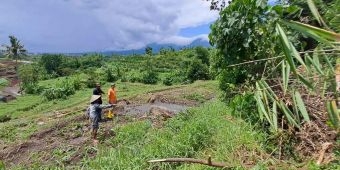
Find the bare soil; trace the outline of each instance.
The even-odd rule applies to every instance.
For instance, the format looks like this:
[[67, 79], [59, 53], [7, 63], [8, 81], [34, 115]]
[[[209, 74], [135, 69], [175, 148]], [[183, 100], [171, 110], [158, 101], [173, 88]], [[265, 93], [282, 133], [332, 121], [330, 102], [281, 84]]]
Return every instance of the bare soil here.
[[3, 96], [1, 100], [5, 102], [16, 99], [16, 96], [20, 95], [19, 92], [20, 89], [18, 83], [19, 85], [19, 80], [17, 74], [16, 75], [15, 65], [16, 65], [14, 61], [8, 60], [0, 60], [0, 77], [3, 78], [7, 79], [9, 81], [9, 85], [6, 87], [0, 89], [0, 97]]

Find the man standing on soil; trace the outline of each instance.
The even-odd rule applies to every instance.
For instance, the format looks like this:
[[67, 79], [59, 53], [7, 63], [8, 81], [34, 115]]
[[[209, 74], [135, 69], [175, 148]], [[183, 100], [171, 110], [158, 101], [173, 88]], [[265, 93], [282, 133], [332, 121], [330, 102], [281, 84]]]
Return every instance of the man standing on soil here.
[[[93, 91], [93, 95], [99, 95], [100, 96], [98, 100], [98, 104], [102, 104], [103, 103], [102, 100], [101, 95], [105, 93], [101, 90], [101, 86], [100, 83], [96, 83], [96, 86], [94, 90]], [[103, 120], [102, 119], [102, 117], [100, 113], [99, 117], [99, 121]], [[99, 112], [101, 113], [101, 111]]]
[[101, 85], [98, 83], [96, 83], [96, 86], [94, 90], [93, 91], [93, 95], [100, 95], [99, 102], [99, 104], [102, 104], [102, 100], [101, 95], [105, 93], [101, 90]]
[[113, 83], [112, 82], [111, 87], [108, 91], [108, 96], [109, 104], [116, 104], [117, 102], [117, 98], [116, 94], [115, 83]]
[[91, 122], [92, 129], [91, 134], [93, 141], [93, 142], [96, 146], [98, 142], [97, 137], [97, 133], [99, 126], [100, 117], [102, 110], [103, 109], [108, 108], [113, 106], [111, 105], [103, 105], [99, 103], [101, 102], [100, 100], [101, 96], [99, 95], [92, 95], [91, 99], [90, 100], [89, 115]]

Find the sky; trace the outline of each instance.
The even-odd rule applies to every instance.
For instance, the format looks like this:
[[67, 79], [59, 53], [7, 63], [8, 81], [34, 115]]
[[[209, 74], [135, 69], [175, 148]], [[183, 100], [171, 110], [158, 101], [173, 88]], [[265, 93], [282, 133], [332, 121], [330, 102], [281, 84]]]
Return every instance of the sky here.
[[185, 45], [197, 38], [207, 39], [210, 24], [216, 20], [218, 16], [218, 12], [209, 10], [209, 3], [205, 0], [100, 0], [0, 0], [0, 44], [9, 44], [9, 35], [13, 35], [17, 37], [29, 52], [58, 52], [63, 53], [116, 50], [122, 50], [142, 48], [151, 43], [173, 43], [181, 45]]

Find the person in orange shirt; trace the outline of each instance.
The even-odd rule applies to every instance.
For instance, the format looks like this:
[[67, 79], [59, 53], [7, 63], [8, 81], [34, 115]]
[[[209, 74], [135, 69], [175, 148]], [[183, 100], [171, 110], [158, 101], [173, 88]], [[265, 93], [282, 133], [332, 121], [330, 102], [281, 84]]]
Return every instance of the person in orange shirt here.
[[112, 82], [111, 87], [108, 91], [108, 96], [109, 104], [116, 104], [117, 102], [117, 98], [116, 94], [115, 83], [113, 83]]

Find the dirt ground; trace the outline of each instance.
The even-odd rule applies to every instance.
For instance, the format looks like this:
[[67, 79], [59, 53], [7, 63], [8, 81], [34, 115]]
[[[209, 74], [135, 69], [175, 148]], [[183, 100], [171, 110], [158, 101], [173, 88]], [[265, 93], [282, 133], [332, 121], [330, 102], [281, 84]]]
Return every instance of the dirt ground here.
[[[75, 114], [70, 115], [57, 113], [51, 118], [56, 120], [49, 128], [41, 130], [33, 134], [25, 141], [21, 143], [9, 146], [0, 146], [0, 158], [9, 168], [16, 165], [29, 166], [38, 162], [41, 164], [54, 164], [66, 166], [78, 165], [84, 157], [91, 157], [95, 156], [97, 151], [90, 139], [90, 124], [85, 113], [86, 108]], [[157, 128], [162, 126], [165, 121], [179, 112], [186, 110], [188, 107], [198, 105], [202, 102], [196, 100], [186, 99], [182, 96], [185, 89], [171, 89], [150, 94], [137, 96], [128, 100], [120, 100], [114, 109], [115, 117], [112, 119], [106, 119], [100, 123], [99, 136], [100, 142], [104, 143], [106, 139], [115, 137], [115, 132], [111, 130], [116, 126], [134, 121], [146, 120], [150, 120], [153, 126]], [[214, 98], [214, 94], [207, 92], [203, 99], [206, 101]], [[102, 112], [106, 113], [109, 111], [105, 110]]]
[[19, 80], [15, 70], [15, 65], [16, 65], [14, 61], [6, 60], [0, 60], [0, 77], [3, 78], [4, 78], [9, 81], [9, 85], [7, 87], [1, 88], [0, 89], [0, 96], [3, 96], [5, 101], [6, 102], [12, 100], [16, 98], [16, 96], [20, 95], [19, 92], [20, 88], [19, 87]]

